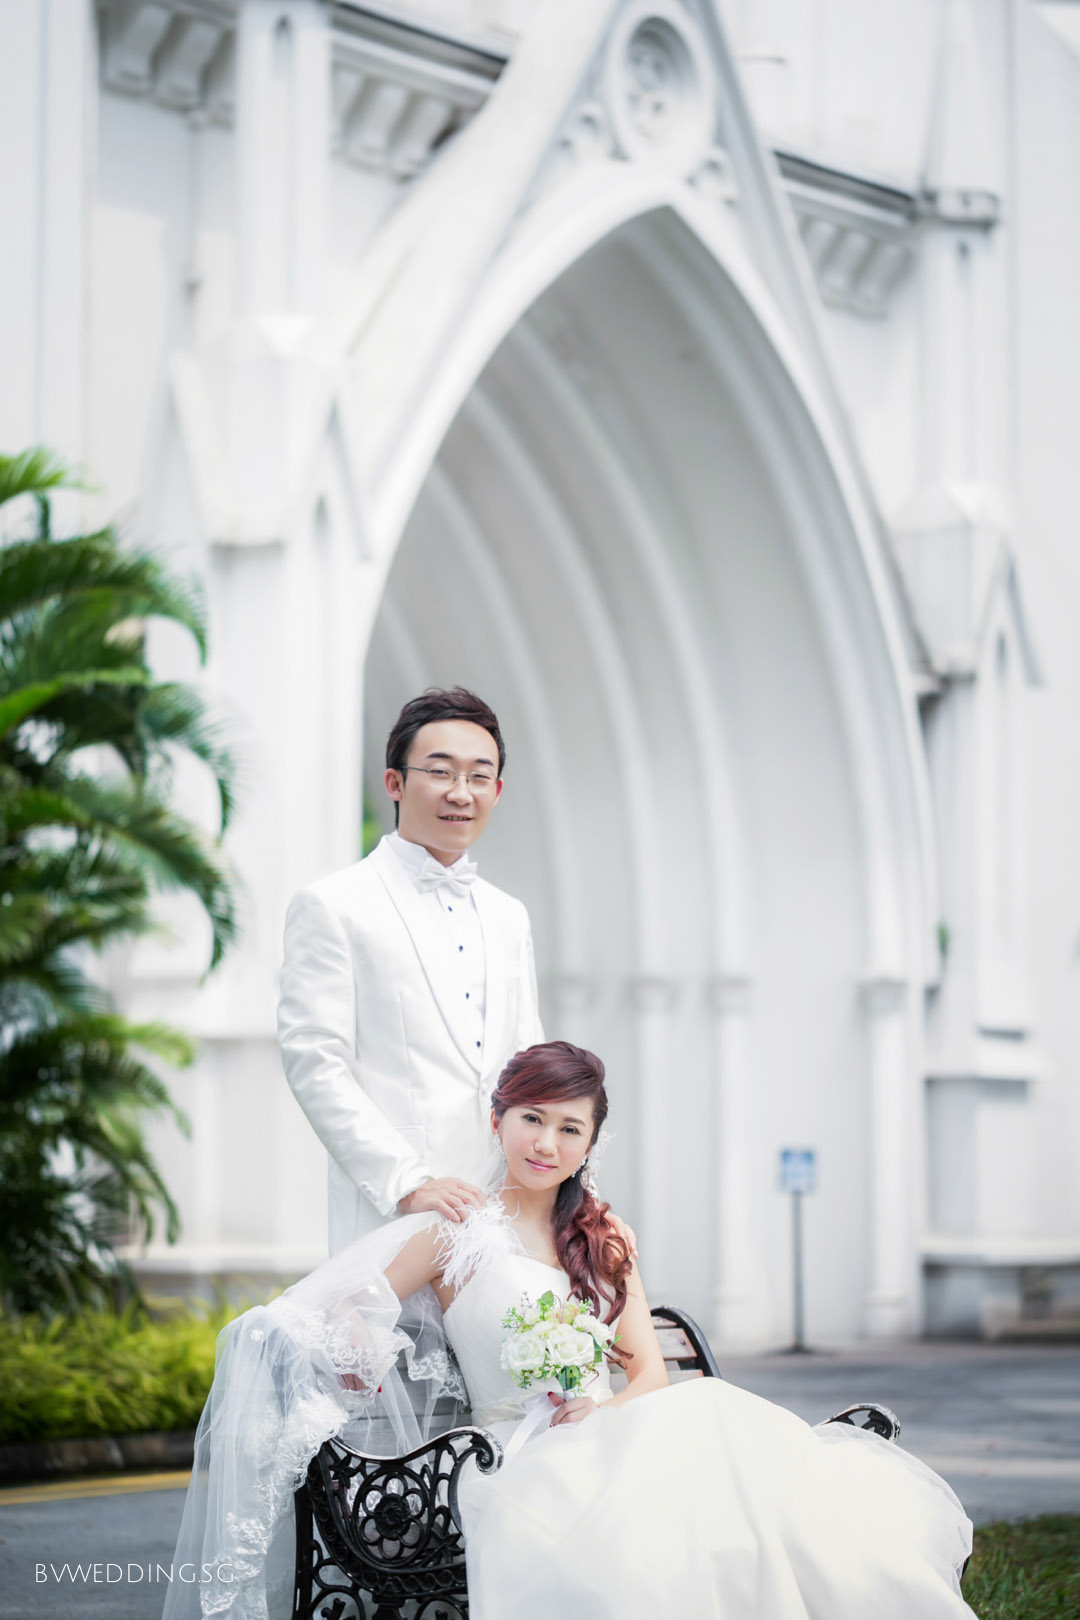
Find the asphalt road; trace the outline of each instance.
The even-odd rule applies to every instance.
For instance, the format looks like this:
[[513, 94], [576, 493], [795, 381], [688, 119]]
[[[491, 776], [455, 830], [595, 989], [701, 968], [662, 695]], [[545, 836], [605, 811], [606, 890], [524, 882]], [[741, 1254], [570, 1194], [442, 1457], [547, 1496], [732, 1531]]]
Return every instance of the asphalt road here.
[[[816, 1421], [859, 1400], [877, 1400], [897, 1411], [903, 1423], [902, 1444], [940, 1471], [958, 1492], [976, 1523], [1054, 1512], [1080, 1512], [1080, 1348], [921, 1344], [870, 1352], [866, 1349], [811, 1356], [726, 1359], [722, 1368], [729, 1379]], [[75, 1482], [0, 1492], [0, 1620], [159, 1620], [183, 1501], [182, 1482], [173, 1474]]]
[[856, 1401], [876, 1401], [890, 1407], [902, 1420], [900, 1444], [936, 1469], [952, 1485], [976, 1524], [1056, 1512], [1080, 1512], [1080, 1346], [1018, 1347], [921, 1343], [878, 1351], [861, 1349], [830, 1354], [728, 1360], [721, 1369], [730, 1380], [793, 1410], [808, 1421], [818, 1422]]

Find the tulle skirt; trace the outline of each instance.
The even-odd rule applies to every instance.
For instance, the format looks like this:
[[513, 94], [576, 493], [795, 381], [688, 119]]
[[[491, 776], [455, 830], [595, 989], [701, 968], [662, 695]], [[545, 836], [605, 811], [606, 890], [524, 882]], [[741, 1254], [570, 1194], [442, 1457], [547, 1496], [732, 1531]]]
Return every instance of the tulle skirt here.
[[971, 1548], [971, 1524], [948, 1484], [909, 1454], [868, 1432], [842, 1424], [812, 1428], [791, 1413], [724, 1381], [689, 1380], [540, 1433], [492, 1477], [471, 1472], [461, 1491], [472, 1620], [795, 1620], [955, 1620], [973, 1614], [960, 1595], [959, 1574]]

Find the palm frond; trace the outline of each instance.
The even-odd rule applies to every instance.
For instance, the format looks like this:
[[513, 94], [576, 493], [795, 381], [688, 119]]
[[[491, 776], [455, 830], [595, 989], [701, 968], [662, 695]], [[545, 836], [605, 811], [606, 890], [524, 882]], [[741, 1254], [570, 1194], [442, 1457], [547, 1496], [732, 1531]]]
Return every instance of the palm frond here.
[[70, 1016], [103, 1011], [109, 1006], [108, 996], [101, 986], [91, 981], [70, 956], [43, 951], [31, 952], [5, 969], [0, 981], [0, 1053], [3, 1053], [6, 1035], [36, 1022], [46, 1025], [58, 1022]]
[[0, 1119], [28, 1098], [34, 1098], [39, 1109], [44, 1106], [51, 1088], [66, 1088], [99, 1105], [121, 1103], [170, 1114], [183, 1127], [187, 1124], [161, 1079], [128, 1049], [139, 1048], [178, 1068], [188, 1066], [195, 1057], [194, 1043], [178, 1031], [157, 1022], [135, 1024], [112, 1012], [72, 1016], [54, 1026], [36, 1029], [14, 1043], [6, 1053], [0, 1077]]
[[47, 827], [86, 830], [94, 828], [93, 816], [65, 791], [63, 781], [59, 776], [52, 778], [57, 785], [39, 781], [26, 782], [17, 772], [11, 771], [5, 784], [6, 791], [0, 788], [0, 812], [7, 839], [21, 838], [33, 830]]
[[110, 1012], [31, 1030], [9, 1046], [0, 1065], [0, 1212], [6, 1237], [0, 1257], [0, 1294], [18, 1293], [20, 1308], [53, 1308], [92, 1294], [118, 1272], [113, 1248], [119, 1230], [134, 1218], [145, 1233], [152, 1234], [158, 1210], [164, 1211], [170, 1242], [178, 1231], [178, 1212], [146, 1142], [142, 1121], [150, 1115], [169, 1115], [186, 1132], [189, 1126], [160, 1076], [136, 1055], [139, 1049], [174, 1064], [191, 1062], [193, 1044], [162, 1024], [134, 1024]]
[[191, 687], [176, 683], [161, 683], [149, 690], [139, 708], [139, 725], [147, 739], [157, 746], [171, 744], [201, 760], [213, 773], [218, 793], [221, 831], [226, 831], [235, 807], [234, 791], [237, 775], [236, 761], [221, 724], [209, 718], [208, 705], [202, 696]]
[[80, 480], [71, 474], [59, 457], [46, 449], [38, 447], [25, 451], [13, 456], [0, 455], [0, 506], [22, 495], [43, 496], [56, 489], [81, 487]]
[[192, 893], [210, 918], [215, 966], [237, 930], [231, 877], [216, 842], [171, 808], [173, 771], [185, 753], [209, 768], [216, 783], [222, 833], [232, 812], [236, 767], [222, 729], [192, 687], [156, 681], [147, 659], [145, 621], [162, 617], [188, 629], [206, 659], [206, 611], [200, 587], [173, 575], [162, 558], [123, 548], [113, 529], [56, 541], [49, 533], [49, 494], [72, 481], [57, 460], [38, 450], [0, 460], [0, 502], [29, 495], [42, 510], [39, 537], [0, 545], [0, 1231], [0, 1304], [55, 1310], [105, 1298], [125, 1274], [114, 1245], [136, 1225], [148, 1233], [162, 1213], [170, 1240], [178, 1230], [177, 1210], [144, 1135], [145, 1121], [162, 1114], [187, 1129], [160, 1069], [191, 1062], [193, 1043], [166, 1025], [125, 1021], [88, 972], [89, 952], [164, 929], [152, 904], [158, 892]]
[[182, 580], [170, 573], [162, 560], [148, 552], [123, 551], [112, 528], [94, 534], [49, 542], [37, 540], [17, 541], [0, 549], [0, 620], [10, 619], [59, 598], [92, 598], [104, 592], [112, 602], [116, 622], [133, 617], [162, 617], [185, 626], [192, 634], [203, 658], [206, 653], [206, 615], [203, 591], [196, 580]]
[[198, 829], [151, 796], [141, 792], [136, 784], [104, 782], [83, 775], [67, 779], [67, 793], [111, 840], [115, 849], [129, 851], [151, 887], [164, 891], [187, 890], [195, 894], [210, 918], [213, 939], [211, 967], [216, 966], [228, 945], [236, 938], [237, 922], [231, 878], [212, 845]]
[[80, 669], [109, 670], [131, 667], [146, 672], [144, 621], [125, 616], [123, 604], [107, 591], [50, 604], [8, 619], [0, 630], [0, 686], [5, 691], [51, 679], [57, 675]]
[[[112, 1306], [118, 1287], [137, 1301], [141, 1299], [137, 1282], [129, 1267], [117, 1257], [113, 1246], [127, 1223], [131, 1201], [131, 1182], [110, 1167], [91, 1163], [60, 1174], [48, 1152], [33, 1153], [22, 1143], [18, 1151], [6, 1152], [0, 1142], [0, 1225], [6, 1237], [0, 1248], [0, 1302], [7, 1311], [20, 1314], [76, 1314], [83, 1308]], [[174, 1229], [175, 1208], [166, 1191], [166, 1213], [170, 1229]], [[143, 1204], [149, 1203], [143, 1188]]]
[[102, 687], [116, 687], [149, 686], [153, 680], [149, 672], [133, 665], [116, 669], [92, 669], [70, 672], [19, 689], [0, 697], [0, 739], [31, 716], [40, 716], [59, 696], [76, 691], [87, 695]]
[[0, 969], [31, 956], [39, 949], [52, 915], [52, 909], [46, 896], [33, 893], [12, 893], [6, 890], [0, 897]]

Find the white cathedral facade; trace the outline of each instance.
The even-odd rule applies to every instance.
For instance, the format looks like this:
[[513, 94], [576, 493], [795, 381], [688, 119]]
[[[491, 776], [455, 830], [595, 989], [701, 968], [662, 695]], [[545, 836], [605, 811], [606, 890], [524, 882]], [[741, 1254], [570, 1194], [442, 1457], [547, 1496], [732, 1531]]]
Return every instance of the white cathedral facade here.
[[[472, 685], [497, 709], [509, 747], [506, 793], [478, 854], [482, 873], [525, 900], [533, 919], [546, 1032], [591, 1045], [608, 1063], [615, 1133], [602, 1190], [636, 1227], [651, 1293], [688, 1306], [723, 1344], [779, 1343], [790, 1333], [789, 1207], [776, 1182], [780, 1148], [815, 1148], [820, 1187], [806, 1202], [807, 1324], [811, 1341], [989, 1330], [1068, 1299], [1080, 1276], [1080, 244], [1080, 5], [991, 0], [10, 0], [0, 8], [0, 115], [6, 191], [0, 422], [6, 451], [44, 442], [88, 469], [95, 490], [65, 509], [69, 522], [114, 519], [206, 582], [212, 661], [200, 672], [182, 638], [155, 633], [156, 665], [218, 694], [244, 766], [231, 856], [242, 883], [244, 941], [205, 985], [206, 939], [196, 916], [169, 911], [175, 942], [142, 945], [109, 970], [126, 1008], [175, 1020], [201, 1040], [198, 1066], [172, 1082], [194, 1134], [156, 1138], [185, 1230], [140, 1263], [179, 1286], [293, 1275], [325, 1252], [325, 1158], [280, 1073], [273, 1020], [284, 908], [295, 888], [359, 857], [364, 783], [379, 806], [384, 734], [403, 700], [431, 683]], [[196, 814], [208, 789], [194, 770], [181, 789]]]

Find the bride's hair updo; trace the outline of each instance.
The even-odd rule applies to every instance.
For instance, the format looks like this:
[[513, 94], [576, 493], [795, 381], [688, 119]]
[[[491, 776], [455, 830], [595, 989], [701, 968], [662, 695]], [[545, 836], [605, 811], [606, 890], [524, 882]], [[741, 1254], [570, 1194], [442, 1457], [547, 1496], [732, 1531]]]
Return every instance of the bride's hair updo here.
[[[569, 1278], [575, 1295], [592, 1300], [599, 1310], [602, 1302], [608, 1306], [606, 1321], [612, 1322], [622, 1311], [627, 1298], [626, 1281], [632, 1267], [628, 1248], [608, 1224], [609, 1204], [598, 1202], [577, 1173], [559, 1184], [554, 1211], [554, 1244], [559, 1261]], [[594, 1123], [590, 1153], [608, 1112], [604, 1064], [593, 1053], [564, 1041], [553, 1041], [533, 1046], [516, 1054], [504, 1068], [492, 1096], [492, 1108], [500, 1121], [508, 1108], [585, 1099], [591, 1103]]]

